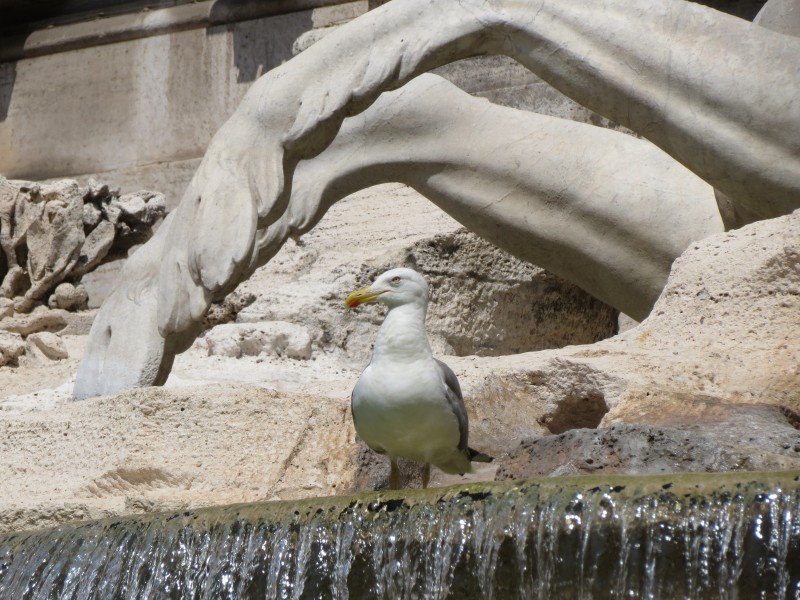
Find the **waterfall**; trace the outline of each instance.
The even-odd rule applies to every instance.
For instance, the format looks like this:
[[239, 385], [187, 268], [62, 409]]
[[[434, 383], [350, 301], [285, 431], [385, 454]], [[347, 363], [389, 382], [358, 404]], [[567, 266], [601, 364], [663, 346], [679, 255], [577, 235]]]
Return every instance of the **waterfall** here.
[[735, 599], [800, 597], [800, 476], [796, 473], [751, 474], [747, 473], [639, 477], [544, 479], [426, 490], [410, 490], [288, 502], [262, 503], [109, 519], [32, 532], [0, 534], [0, 598], [12, 600], [146, 598], [160, 599], [347, 598], [458, 598], [640, 598]]

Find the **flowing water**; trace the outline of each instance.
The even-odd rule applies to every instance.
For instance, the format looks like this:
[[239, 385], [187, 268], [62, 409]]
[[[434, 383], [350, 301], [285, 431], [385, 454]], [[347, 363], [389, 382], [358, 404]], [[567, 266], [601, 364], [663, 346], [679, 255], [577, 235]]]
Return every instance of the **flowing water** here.
[[146, 515], [85, 523], [43, 531], [0, 535], [0, 596], [3, 600], [113, 598], [197, 599], [302, 598], [543, 598], [676, 598], [703, 599], [800, 598], [800, 475], [794, 473], [650, 477], [580, 478], [489, 484], [441, 490], [413, 491], [212, 508], [173, 514]]

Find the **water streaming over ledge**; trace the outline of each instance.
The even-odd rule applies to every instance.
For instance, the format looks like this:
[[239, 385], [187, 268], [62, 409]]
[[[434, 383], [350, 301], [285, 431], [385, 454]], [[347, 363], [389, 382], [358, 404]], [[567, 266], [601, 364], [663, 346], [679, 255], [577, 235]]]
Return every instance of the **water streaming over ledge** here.
[[342, 598], [679, 598], [702, 599], [800, 598], [800, 472], [628, 477], [546, 479], [422, 491], [409, 491], [212, 508], [178, 513], [127, 517], [86, 523], [43, 531], [0, 535], [0, 599], [153, 598], [157, 599]]

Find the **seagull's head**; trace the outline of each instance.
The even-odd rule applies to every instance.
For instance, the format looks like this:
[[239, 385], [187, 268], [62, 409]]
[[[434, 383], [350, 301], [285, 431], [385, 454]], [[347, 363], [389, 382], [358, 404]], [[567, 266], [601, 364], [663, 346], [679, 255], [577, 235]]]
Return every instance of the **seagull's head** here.
[[429, 291], [427, 282], [421, 275], [412, 269], [404, 268], [396, 268], [382, 274], [368, 287], [357, 290], [348, 295], [345, 301], [346, 307], [353, 308], [368, 302], [378, 301], [391, 308], [397, 306], [413, 303], [427, 304]]

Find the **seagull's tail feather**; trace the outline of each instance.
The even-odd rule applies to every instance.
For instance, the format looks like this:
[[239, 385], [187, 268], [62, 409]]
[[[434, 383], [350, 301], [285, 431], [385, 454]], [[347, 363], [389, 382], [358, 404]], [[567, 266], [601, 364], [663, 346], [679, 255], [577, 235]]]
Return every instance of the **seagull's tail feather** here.
[[494, 458], [486, 454], [473, 449], [468, 446], [467, 451], [470, 462], [489, 463], [493, 462]]

